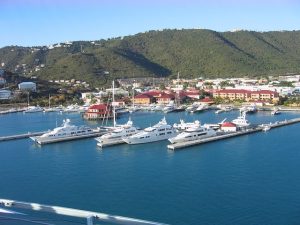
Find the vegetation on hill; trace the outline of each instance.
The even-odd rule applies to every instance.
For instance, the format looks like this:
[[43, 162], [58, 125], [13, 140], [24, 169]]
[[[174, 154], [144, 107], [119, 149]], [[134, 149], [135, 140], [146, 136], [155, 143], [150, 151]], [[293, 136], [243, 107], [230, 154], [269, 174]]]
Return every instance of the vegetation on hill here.
[[[100, 84], [108, 71], [111, 78], [119, 78], [153, 76], [159, 77], [166, 76], [175, 77], [179, 71], [181, 77], [220, 77], [280, 75], [288, 73], [300, 73], [300, 31], [266, 32], [243, 31], [233, 32], [216, 32], [211, 30], [197, 29], [151, 31], [121, 38], [102, 40], [92, 42], [82, 41], [74, 42], [66, 47], [56, 47], [51, 49], [44, 47], [21, 47], [13, 46], [0, 48], [0, 63], [5, 63], [5, 69], [24, 73], [28, 76], [37, 76], [41, 79], [76, 79], [86, 81], [94, 85]], [[35, 69], [42, 64], [45, 64], [39, 71]], [[23, 68], [21, 64], [26, 64]]]

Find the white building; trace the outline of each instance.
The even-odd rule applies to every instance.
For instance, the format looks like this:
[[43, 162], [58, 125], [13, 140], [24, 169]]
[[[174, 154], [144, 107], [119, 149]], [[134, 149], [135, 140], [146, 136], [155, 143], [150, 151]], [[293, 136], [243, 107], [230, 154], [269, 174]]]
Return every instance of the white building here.
[[11, 91], [9, 90], [1, 89], [0, 92], [0, 100], [6, 100], [11, 98]]
[[19, 90], [24, 91], [34, 91], [35, 93], [36, 89], [36, 84], [33, 82], [23, 82], [18, 85], [19, 89]]

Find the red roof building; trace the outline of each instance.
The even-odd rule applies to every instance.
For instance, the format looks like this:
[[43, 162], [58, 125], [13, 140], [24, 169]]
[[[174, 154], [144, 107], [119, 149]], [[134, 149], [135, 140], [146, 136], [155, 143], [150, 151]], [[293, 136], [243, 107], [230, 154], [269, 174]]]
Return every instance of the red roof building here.
[[106, 104], [97, 104], [89, 107], [88, 109], [84, 114], [84, 118], [90, 120], [107, 119], [112, 119], [113, 117], [112, 108], [110, 105]]
[[268, 90], [252, 91], [240, 89], [225, 89], [221, 90], [215, 90], [213, 93], [213, 97], [215, 98], [217, 97], [222, 98], [226, 98], [232, 100], [242, 100], [249, 101], [258, 100], [269, 101], [274, 103], [279, 101], [279, 94], [276, 92]]
[[134, 97], [134, 103], [136, 104], [147, 105], [152, 103], [156, 100], [155, 99], [153, 96], [149, 95], [146, 93], [141, 93], [143, 94], [139, 94]]
[[225, 132], [235, 132], [237, 131], [237, 127], [234, 123], [230, 122], [224, 122], [221, 126], [221, 130]]
[[170, 101], [175, 100], [175, 95], [172, 94], [162, 93], [157, 97], [156, 96], [156, 100], [158, 104], [168, 104]]

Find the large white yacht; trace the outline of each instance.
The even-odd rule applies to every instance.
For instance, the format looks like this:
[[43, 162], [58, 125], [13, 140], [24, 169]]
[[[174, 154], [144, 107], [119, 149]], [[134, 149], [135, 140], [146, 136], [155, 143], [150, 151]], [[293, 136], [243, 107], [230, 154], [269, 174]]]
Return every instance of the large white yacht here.
[[215, 130], [214, 129], [202, 126], [200, 124], [197, 126], [191, 127], [187, 129], [183, 132], [172, 138], [167, 139], [172, 143], [172, 144], [180, 142], [185, 142], [189, 141], [198, 140], [214, 136], [217, 134]]
[[77, 139], [86, 137], [90, 137], [96, 134], [98, 131], [91, 128], [87, 126], [79, 126], [71, 125], [69, 119], [65, 119], [67, 120], [64, 120], [62, 126], [54, 128], [53, 130], [46, 133], [40, 136], [33, 137], [29, 137], [33, 140], [39, 144], [44, 144], [57, 142], [66, 140]]
[[38, 106], [28, 106], [28, 108], [23, 112], [26, 113], [32, 113], [39, 112], [43, 112], [44, 109], [42, 107]]
[[232, 119], [232, 123], [236, 124], [239, 127], [247, 127], [251, 124], [247, 121], [249, 120], [246, 120], [246, 111], [240, 111], [240, 116], [237, 118], [233, 120]]
[[130, 118], [127, 123], [122, 125], [117, 125], [113, 128], [111, 128], [109, 133], [102, 135], [102, 136], [95, 139], [98, 143], [97, 142], [97, 146], [101, 147], [119, 144], [125, 143], [123, 139], [121, 138], [125, 138], [133, 135], [141, 131], [140, 130], [140, 129], [132, 125], [134, 124]]
[[155, 125], [144, 129], [144, 130], [138, 133], [128, 137], [122, 139], [127, 143], [130, 144], [137, 144], [153, 142], [157, 141], [166, 140], [169, 138], [176, 136], [177, 132], [175, 128], [174, 128], [170, 125], [167, 124], [165, 117]]

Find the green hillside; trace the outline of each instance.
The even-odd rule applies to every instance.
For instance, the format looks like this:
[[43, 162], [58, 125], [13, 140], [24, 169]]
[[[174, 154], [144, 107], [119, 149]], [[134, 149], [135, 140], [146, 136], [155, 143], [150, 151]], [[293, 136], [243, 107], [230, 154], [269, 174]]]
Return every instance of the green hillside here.
[[[58, 47], [51, 49], [44, 47], [27, 48], [14, 46], [0, 48], [0, 62], [5, 64], [5, 69], [24, 73], [30, 76], [37, 76], [42, 79], [69, 79], [73, 78], [87, 81], [94, 84], [99, 83], [107, 70], [111, 77], [123, 78], [128, 77], [157, 76], [175, 76], [179, 70], [181, 77], [222, 77], [245, 76], [276, 75], [300, 72], [300, 31], [268, 32], [241, 31], [235, 32], [217, 32], [209, 30], [190, 29], [188, 30], [175, 30], [151, 31], [121, 38], [102, 40], [92, 42], [82, 41], [74, 42], [67, 47]], [[35, 71], [35, 67], [42, 64], [46, 65], [38, 71]], [[26, 64], [25, 69], [20, 68], [16, 70], [16, 66]]]

